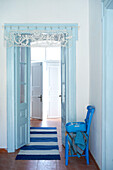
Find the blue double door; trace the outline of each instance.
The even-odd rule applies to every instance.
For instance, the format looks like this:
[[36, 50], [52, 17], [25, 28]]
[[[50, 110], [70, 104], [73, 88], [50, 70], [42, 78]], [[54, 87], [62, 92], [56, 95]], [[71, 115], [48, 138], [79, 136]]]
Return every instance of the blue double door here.
[[[29, 143], [30, 141], [30, 71], [31, 65], [30, 48], [28, 47], [15, 47], [15, 135], [16, 149], [17, 149]], [[62, 48], [61, 53], [61, 117], [62, 135], [62, 142], [65, 146], [64, 142], [65, 140], [65, 133], [66, 115], [66, 48]]]

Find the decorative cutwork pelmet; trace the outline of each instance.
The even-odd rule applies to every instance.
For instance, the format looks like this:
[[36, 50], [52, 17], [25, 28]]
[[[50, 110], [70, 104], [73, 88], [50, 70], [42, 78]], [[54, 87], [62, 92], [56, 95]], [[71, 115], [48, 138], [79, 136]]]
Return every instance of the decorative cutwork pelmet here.
[[15, 27], [9, 26], [11, 27], [4, 27], [4, 38], [7, 42], [8, 47], [16, 46], [17, 47], [30, 47], [30, 46], [34, 47], [36, 46], [43, 47], [48, 46], [46, 47], [56, 46], [60, 46], [65, 47], [68, 43], [68, 46], [71, 46], [72, 42], [72, 39], [73, 29], [71, 26], [70, 29], [57, 27], [56, 28], [50, 27], [48, 27], [48, 30], [45, 26], [43, 29], [41, 29], [37, 27], [34, 29], [31, 28], [33, 27], [21, 27], [17, 26]]

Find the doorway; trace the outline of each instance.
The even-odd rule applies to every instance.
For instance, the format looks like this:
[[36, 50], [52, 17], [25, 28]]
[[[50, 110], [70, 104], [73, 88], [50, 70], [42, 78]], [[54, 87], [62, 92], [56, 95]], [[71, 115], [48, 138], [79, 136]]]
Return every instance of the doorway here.
[[[30, 89], [30, 75], [31, 70], [30, 69], [30, 45], [34, 40], [38, 40], [42, 41], [42, 39], [46, 41], [49, 45], [54, 44], [55, 45], [57, 41], [61, 47], [61, 102], [62, 107], [61, 111], [62, 119], [61, 123], [62, 125], [62, 142], [65, 143], [65, 126], [66, 122], [71, 121], [76, 121], [76, 41], [78, 38], [78, 24], [5, 24], [4, 28], [5, 33], [4, 33], [7, 46], [7, 144], [8, 152], [14, 152], [16, 148], [17, 136], [17, 130], [20, 130], [21, 137], [19, 139], [26, 141], [24, 139], [26, 136], [28, 144], [30, 140], [30, 132], [29, 134], [30, 128]], [[26, 86], [25, 90], [25, 94], [27, 94], [27, 98], [26, 103], [22, 104], [24, 108], [27, 104], [27, 111], [23, 112], [19, 112], [19, 116], [23, 117], [23, 123], [27, 119], [28, 126], [23, 127], [24, 125], [20, 128], [18, 123], [17, 127], [18, 118], [16, 108], [21, 106], [17, 101], [18, 95], [18, 91], [17, 84], [20, 89], [20, 85], [18, 82], [17, 75], [15, 78], [16, 73], [20, 74], [19, 70], [15, 70], [16, 63], [20, 65], [20, 58], [17, 62], [15, 55], [19, 58], [18, 54], [17, 49], [22, 48], [22, 47], [26, 49], [27, 59], [27, 82], [22, 82], [24, 86]], [[27, 129], [27, 135], [25, 135], [25, 129]], [[20, 124], [21, 126], [21, 121]]]
[[61, 47], [32, 47], [31, 50], [31, 112], [30, 116], [31, 118], [35, 118], [46, 121], [47, 118], [60, 118], [61, 116], [61, 68], [60, 70], [61, 64]]

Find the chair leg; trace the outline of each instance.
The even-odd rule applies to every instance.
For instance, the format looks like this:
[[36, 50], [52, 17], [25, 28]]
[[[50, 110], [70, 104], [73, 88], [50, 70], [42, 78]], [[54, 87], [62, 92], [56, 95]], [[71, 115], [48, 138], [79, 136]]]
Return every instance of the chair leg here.
[[72, 145], [73, 146], [71, 139], [70, 142], [70, 149], [71, 155], [74, 155], [74, 153], [72, 149]]
[[66, 136], [65, 141], [65, 164], [67, 167], [68, 163], [68, 153], [69, 149], [68, 142], [68, 136]]
[[89, 145], [87, 143], [86, 150], [86, 157], [87, 165], [89, 165], [89, 146], [88, 148]]
[[65, 137], [65, 160], [66, 158], [66, 135]]
[[71, 155], [73, 155], [74, 154], [71, 146]]

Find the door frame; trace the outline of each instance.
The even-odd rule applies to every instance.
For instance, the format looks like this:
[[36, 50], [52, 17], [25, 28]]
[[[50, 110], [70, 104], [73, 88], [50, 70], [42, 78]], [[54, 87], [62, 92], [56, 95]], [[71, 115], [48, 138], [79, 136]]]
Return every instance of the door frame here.
[[14, 57], [14, 47], [11, 47], [7, 48], [7, 148], [8, 152], [14, 152], [16, 147], [15, 138], [15, 122], [14, 124], [15, 120], [15, 96], [14, 98], [15, 94], [14, 89], [15, 89], [14, 78], [15, 77], [14, 75], [14, 71], [15, 67], [14, 69], [15, 64]]
[[[23, 25], [27, 27], [28, 26], [34, 26], [52, 27], [56, 27], [60, 28], [61, 26], [61, 30], [66, 28], [70, 30], [71, 29], [73, 37], [72, 39], [72, 43], [71, 50], [69, 48], [69, 58], [68, 56], [69, 64], [69, 68], [67, 68], [66, 73], [66, 77], [69, 78], [69, 82], [66, 79], [67, 84], [67, 88], [66, 89], [67, 93], [66, 100], [66, 122], [69, 121], [75, 121], [76, 119], [76, 42], [78, 39], [78, 24], [54, 24], [50, 23], [52, 24], [5, 24], [6, 28], [8, 25], [9, 27], [16, 26], [23, 26]], [[14, 47], [8, 47], [8, 41], [7, 43], [7, 48], [6, 46], [7, 54], [6, 52], [7, 58], [7, 151], [10, 152], [15, 152], [16, 145], [15, 144], [15, 103], [16, 103], [15, 98], [15, 78], [14, 80], [15, 72], [15, 68], [14, 51]], [[31, 72], [29, 68], [28, 73], [29, 71], [28, 75], [30, 75], [30, 71]], [[30, 100], [30, 90], [28, 95], [29, 97]], [[28, 63], [30, 67], [30, 60]], [[29, 104], [29, 111], [30, 109], [30, 102]], [[30, 77], [30, 76], [28, 78], [30, 82]], [[73, 83], [68, 84], [72, 81]], [[30, 119], [29, 120], [29, 126], [30, 124]], [[29, 87], [30, 85], [30, 83], [29, 82]], [[29, 119], [30, 117], [30, 115], [29, 114]]]

